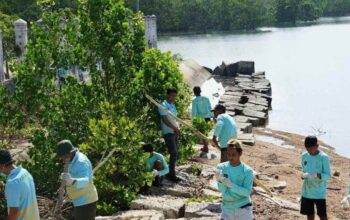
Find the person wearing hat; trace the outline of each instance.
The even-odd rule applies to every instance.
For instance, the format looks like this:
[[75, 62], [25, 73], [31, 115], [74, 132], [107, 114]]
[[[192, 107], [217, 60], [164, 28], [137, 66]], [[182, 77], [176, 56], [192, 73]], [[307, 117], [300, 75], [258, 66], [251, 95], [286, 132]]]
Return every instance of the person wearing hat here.
[[85, 154], [81, 153], [78, 149], [73, 147], [72, 143], [68, 140], [62, 140], [57, 144], [56, 149], [56, 153], [58, 157], [64, 161], [69, 161], [68, 172], [66, 173], [62, 173], [61, 178], [65, 181], [68, 198], [71, 199], [74, 207], [74, 212], [73, 210], [75, 220], [94, 220], [96, 215], [96, 203], [98, 200], [98, 196], [96, 188], [93, 183], [93, 177], [92, 166], [90, 161]]
[[227, 152], [227, 144], [230, 139], [236, 139], [237, 137], [237, 129], [236, 124], [234, 120], [231, 116], [226, 113], [226, 107], [220, 104], [217, 104], [212, 111], [214, 112], [214, 118], [216, 119], [216, 123], [214, 131], [213, 142], [216, 146], [220, 148], [221, 152], [221, 163], [228, 161]]
[[36, 196], [35, 186], [33, 178], [29, 172], [25, 169], [21, 167], [16, 167], [9, 151], [5, 150], [0, 150], [0, 174], [8, 176], [5, 187], [5, 193], [7, 202], [8, 212], [8, 220], [23, 220], [25, 219], [40, 220], [39, 211]]
[[[195, 86], [193, 89], [194, 95], [195, 93], [195, 97], [192, 101], [192, 117], [195, 118], [201, 118], [205, 120], [206, 122], [210, 122], [210, 121], [212, 117], [212, 113], [211, 111], [212, 107], [209, 98], [205, 96], [201, 96], [201, 89], [199, 86]], [[204, 147], [200, 150], [203, 151], [201, 152], [208, 153], [208, 143], [205, 139], [203, 142]]]

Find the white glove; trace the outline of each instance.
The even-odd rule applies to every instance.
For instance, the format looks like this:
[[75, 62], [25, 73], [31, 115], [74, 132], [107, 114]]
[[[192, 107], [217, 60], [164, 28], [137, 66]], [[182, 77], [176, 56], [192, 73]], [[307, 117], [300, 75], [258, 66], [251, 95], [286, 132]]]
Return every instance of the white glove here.
[[155, 169], [154, 168], [152, 172], [153, 176], [154, 177], [155, 177], [159, 175], [159, 171]]
[[317, 173], [303, 173], [302, 176], [303, 179], [310, 178], [317, 178], [318, 177]]
[[350, 205], [350, 196], [349, 194], [346, 198], [345, 196], [341, 202], [342, 205], [346, 207], [349, 207]]
[[74, 180], [71, 175], [72, 174], [66, 173], [61, 173], [61, 179], [65, 181], [67, 183], [65, 184], [72, 185], [73, 185], [74, 181]]
[[220, 182], [224, 185], [229, 188], [232, 188], [233, 186], [231, 182], [228, 178], [224, 177], [222, 177]]

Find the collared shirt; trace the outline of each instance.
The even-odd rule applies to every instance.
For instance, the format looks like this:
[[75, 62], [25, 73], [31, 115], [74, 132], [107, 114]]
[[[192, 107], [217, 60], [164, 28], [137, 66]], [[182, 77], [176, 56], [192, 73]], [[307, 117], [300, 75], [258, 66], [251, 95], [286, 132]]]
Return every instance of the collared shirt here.
[[211, 104], [209, 98], [208, 98], [204, 96], [196, 96], [192, 101], [192, 117], [206, 118], [210, 118], [213, 116], [211, 111], [212, 109]]
[[221, 175], [225, 176], [229, 179], [232, 184], [231, 189], [219, 182], [218, 183], [218, 187], [222, 194], [222, 204], [221, 206], [222, 210], [234, 210], [250, 203], [251, 203], [251, 199], [250, 195], [252, 191], [253, 185], [253, 169], [247, 165], [243, 163], [235, 167], [231, 166], [230, 162], [226, 162], [218, 164], [217, 169], [220, 171]]
[[96, 188], [93, 183], [93, 177], [92, 166], [90, 161], [85, 154], [78, 151], [77, 150], [73, 159], [69, 164], [68, 171], [71, 175], [76, 181], [72, 186], [67, 186], [67, 192], [68, 196], [72, 201], [75, 207], [89, 204], [98, 201], [98, 197]]
[[7, 201], [7, 208], [18, 208], [20, 212], [18, 220], [40, 220], [39, 212], [38, 207], [36, 196], [35, 185], [32, 177], [30, 173], [25, 169], [21, 167], [17, 167], [11, 171], [7, 179], [5, 189], [5, 193]]
[[[169, 115], [164, 111], [160, 108], [158, 108], [160, 116], [166, 116], [169, 122], [175, 126], [175, 127], [179, 127], [177, 123], [174, 118]], [[175, 105], [173, 104], [168, 103], [165, 99], [161, 104], [168, 110], [176, 116], [177, 112]], [[162, 131], [164, 135], [170, 133], [174, 133], [174, 130], [166, 125], [161, 118], [161, 123]]]
[[163, 170], [159, 171], [159, 176], [163, 176], [170, 172], [167, 164], [162, 154], [155, 152], [154, 151], [151, 157], [147, 159], [147, 171], [149, 171], [149, 172], [153, 170], [154, 164], [156, 161], [160, 161], [161, 162], [163, 166]]
[[227, 143], [230, 139], [235, 138], [237, 138], [237, 131], [236, 124], [233, 118], [229, 115], [225, 113], [224, 114], [220, 114], [217, 118], [216, 126], [215, 127], [214, 134], [219, 140], [220, 148], [227, 148]]
[[330, 163], [328, 155], [321, 150], [317, 155], [312, 155], [307, 152], [303, 152], [301, 159], [302, 173], [320, 173], [321, 178], [317, 177], [307, 178], [304, 179], [302, 190], [302, 196], [306, 198], [313, 199], [325, 199], [326, 197], [327, 181], [331, 178]]

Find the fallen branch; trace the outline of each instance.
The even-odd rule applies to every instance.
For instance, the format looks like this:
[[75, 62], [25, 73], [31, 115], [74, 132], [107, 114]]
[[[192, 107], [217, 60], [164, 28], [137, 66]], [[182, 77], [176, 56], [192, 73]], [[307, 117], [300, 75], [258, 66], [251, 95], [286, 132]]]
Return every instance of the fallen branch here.
[[[65, 189], [66, 183], [64, 179], [63, 180], [62, 178], [61, 183], [58, 193], [59, 193], [57, 202], [56, 203], [53, 213], [54, 220], [55, 219], [63, 219], [61, 215], [61, 209], [63, 202], [65, 191]], [[64, 172], [67, 173], [68, 171], [69, 164], [69, 160], [66, 160], [64, 166]]]
[[93, 170], [93, 174], [94, 173], [107, 162], [108, 159], [115, 153], [116, 149], [112, 149], [114, 150], [111, 150], [107, 156], [102, 159], [101, 160]]

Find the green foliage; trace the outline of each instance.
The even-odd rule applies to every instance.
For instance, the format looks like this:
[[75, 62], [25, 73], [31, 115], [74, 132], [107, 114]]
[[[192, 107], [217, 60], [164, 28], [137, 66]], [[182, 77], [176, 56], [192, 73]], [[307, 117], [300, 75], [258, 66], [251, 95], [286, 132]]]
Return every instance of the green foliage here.
[[[134, 14], [123, 6], [123, 1], [94, 0], [80, 1], [77, 7], [77, 12], [70, 10], [56, 10], [52, 0], [41, 1], [41, 6], [46, 10], [42, 14], [42, 24], [32, 24], [30, 40], [26, 50], [25, 59], [14, 66], [17, 76], [14, 80], [16, 89], [13, 94], [7, 93], [4, 88], [0, 87], [0, 116], [7, 116], [12, 119], [0, 118], [0, 126], [22, 129], [35, 125], [39, 129], [27, 131], [33, 134], [31, 141], [34, 146], [29, 151], [30, 161], [23, 162], [23, 166], [31, 172], [35, 180], [38, 194], [54, 198], [59, 185], [59, 174], [62, 170], [62, 163], [58, 161], [54, 153], [56, 143], [63, 139], [69, 139], [86, 154], [95, 166], [113, 149], [117, 151], [96, 173], [94, 181], [99, 193], [98, 214], [111, 214], [121, 209], [125, 209], [150, 176], [144, 169], [144, 158], [139, 146], [141, 141], [155, 143], [160, 137], [160, 119], [156, 108], [145, 99], [144, 94], [149, 93], [159, 101], [164, 98], [168, 87], [177, 87], [179, 91], [177, 102], [177, 108], [180, 116], [185, 118], [191, 96], [176, 63], [170, 53], [164, 54], [157, 50], [146, 50], [144, 36], [142, 14]], [[63, 85], [58, 86], [57, 74], [60, 67], [68, 70], [74, 65], [89, 73], [90, 79], [85, 83], [80, 83], [72, 76], [67, 76]], [[193, 134], [184, 128], [181, 133], [180, 162], [184, 161], [193, 154], [192, 146], [194, 142]], [[165, 151], [165, 147], [158, 140], [157, 145]]]
[[186, 200], [186, 202], [187, 204], [197, 202], [216, 202], [220, 201], [221, 198], [216, 196], [204, 196], [200, 197], [193, 197]]
[[349, 15], [350, 13], [350, 0], [328, 0], [324, 11], [323, 14], [325, 16], [340, 16]]
[[5, 194], [5, 179], [4, 177], [0, 177], [0, 219], [7, 219], [7, 210]]
[[200, 176], [201, 173], [203, 168], [203, 165], [199, 164], [192, 164], [191, 166], [191, 170], [190, 170], [192, 174], [196, 176]]
[[143, 139], [143, 135], [138, 123], [141, 122], [130, 119], [128, 116], [121, 116], [117, 109], [120, 108], [106, 102], [101, 104], [101, 109], [102, 113], [100, 118], [90, 120], [90, 127], [92, 135], [88, 137], [85, 143], [80, 146], [82, 150], [87, 153], [93, 164], [97, 165], [101, 158], [109, 153], [112, 149], [116, 150], [113, 157], [95, 173], [95, 183], [98, 190], [99, 198], [99, 206], [100, 214], [110, 214], [122, 209], [127, 209], [130, 201], [134, 199], [138, 191], [145, 183], [148, 176], [145, 172], [145, 166], [143, 153], [141, 149], [140, 143]]
[[[151, 0], [149, 1], [140, 1], [140, 9], [145, 15], [153, 14], [157, 16], [158, 26], [158, 30], [161, 32], [204, 32], [216, 30], [226, 31], [242, 29], [247, 30], [253, 30], [257, 27], [265, 25], [270, 21], [267, 19], [268, 9], [262, 0], [194, 0], [190, 1], [178, 0], [169, 1], [165, 0]], [[135, 8], [135, 0], [127, 0], [126, 3], [131, 8]]]

